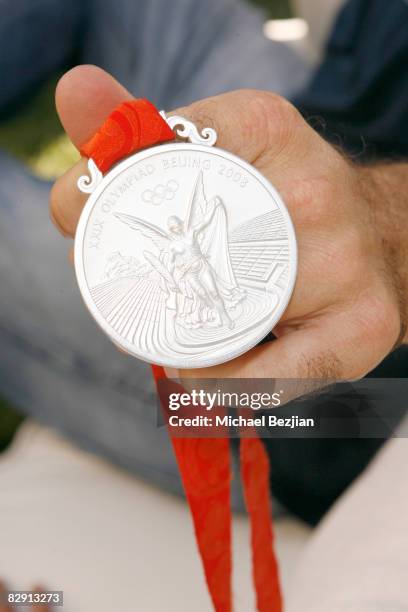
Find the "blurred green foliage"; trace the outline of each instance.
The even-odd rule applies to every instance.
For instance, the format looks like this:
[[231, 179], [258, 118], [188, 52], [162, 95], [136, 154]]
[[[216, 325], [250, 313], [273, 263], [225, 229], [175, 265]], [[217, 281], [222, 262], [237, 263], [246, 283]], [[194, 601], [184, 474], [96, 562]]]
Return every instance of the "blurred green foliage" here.
[[264, 8], [270, 18], [280, 19], [285, 18], [291, 17], [292, 13], [289, 0], [250, 0], [253, 4], [257, 4]]
[[56, 84], [60, 75], [55, 75], [35, 92], [25, 105], [19, 107], [16, 113], [0, 120], [0, 148], [4, 148], [11, 154], [25, 162], [34, 173], [44, 178], [52, 179], [61, 174], [78, 158], [78, 154], [68, 139], [65, 137], [55, 109], [54, 100], [54, 93]]
[[27, 158], [35, 158], [51, 140], [60, 134], [61, 126], [56, 115], [54, 103], [54, 91], [57, 78], [53, 78], [28, 98], [28, 103], [18, 105], [16, 111], [11, 115], [6, 116], [0, 123], [0, 146], [6, 149], [12, 154], [19, 156], [23, 154]]

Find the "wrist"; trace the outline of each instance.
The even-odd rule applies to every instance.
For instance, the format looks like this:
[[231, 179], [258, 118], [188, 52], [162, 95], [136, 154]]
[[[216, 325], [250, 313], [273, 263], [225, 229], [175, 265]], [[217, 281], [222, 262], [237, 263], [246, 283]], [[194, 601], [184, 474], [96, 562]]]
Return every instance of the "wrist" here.
[[400, 314], [401, 322], [401, 333], [397, 344], [408, 343], [408, 241], [406, 231], [408, 216], [408, 163], [385, 163], [369, 166], [357, 167], [360, 184], [363, 190], [365, 200], [368, 206], [371, 220], [379, 239], [380, 258], [386, 281], [390, 286], [395, 296]]

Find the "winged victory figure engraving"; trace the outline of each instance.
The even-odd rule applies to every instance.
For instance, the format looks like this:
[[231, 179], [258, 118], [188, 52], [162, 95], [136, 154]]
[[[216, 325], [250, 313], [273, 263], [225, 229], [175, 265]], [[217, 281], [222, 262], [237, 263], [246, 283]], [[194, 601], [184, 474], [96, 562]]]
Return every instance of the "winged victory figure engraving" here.
[[156, 249], [156, 254], [149, 251], [143, 253], [145, 259], [160, 276], [161, 288], [168, 293], [167, 307], [176, 310], [176, 322], [186, 328], [195, 328], [207, 326], [235, 328], [231, 313], [246, 296], [246, 292], [237, 283], [231, 263], [228, 241], [228, 226], [226, 209], [221, 198], [216, 196], [207, 201], [204, 188], [202, 171], [196, 181], [185, 221], [172, 214], [167, 220], [167, 229], [164, 230], [137, 217], [122, 213], [114, 213], [118, 219], [149, 240]]

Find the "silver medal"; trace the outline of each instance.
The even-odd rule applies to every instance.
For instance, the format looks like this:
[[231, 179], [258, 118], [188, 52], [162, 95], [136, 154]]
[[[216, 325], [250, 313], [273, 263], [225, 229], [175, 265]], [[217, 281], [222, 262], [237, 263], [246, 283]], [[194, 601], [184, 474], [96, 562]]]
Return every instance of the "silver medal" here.
[[280, 319], [291, 297], [296, 277], [297, 254], [295, 234], [288, 212], [276, 190], [255, 168], [234, 155], [215, 147], [216, 133], [208, 128], [200, 135], [192, 123], [180, 117], [165, 118], [170, 126], [189, 141], [156, 146], [133, 155], [117, 165], [104, 177], [89, 159], [90, 177], [84, 175], [78, 182], [79, 188], [90, 195], [79, 222], [75, 243], [75, 264], [78, 283], [86, 305], [97, 322], [115, 343], [127, 352], [147, 362], [175, 368], [194, 368], [212, 366], [232, 359], [251, 349], [269, 333]]

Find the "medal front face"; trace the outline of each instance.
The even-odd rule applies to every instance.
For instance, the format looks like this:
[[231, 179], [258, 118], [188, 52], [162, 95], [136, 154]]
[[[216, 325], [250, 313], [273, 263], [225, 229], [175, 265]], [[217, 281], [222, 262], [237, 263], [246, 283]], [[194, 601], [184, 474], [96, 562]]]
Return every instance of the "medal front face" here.
[[258, 171], [242, 160], [218, 148], [186, 143], [175, 143], [155, 147], [136, 154], [117, 165], [92, 192], [80, 220], [75, 242], [75, 262], [78, 281], [86, 305], [98, 323], [117, 345], [129, 353], [145, 361], [175, 368], [194, 368], [212, 366], [232, 359], [251, 349], [272, 330], [284, 312], [294, 288], [297, 258], [295, 234], [289, 215], [278, 193]]

